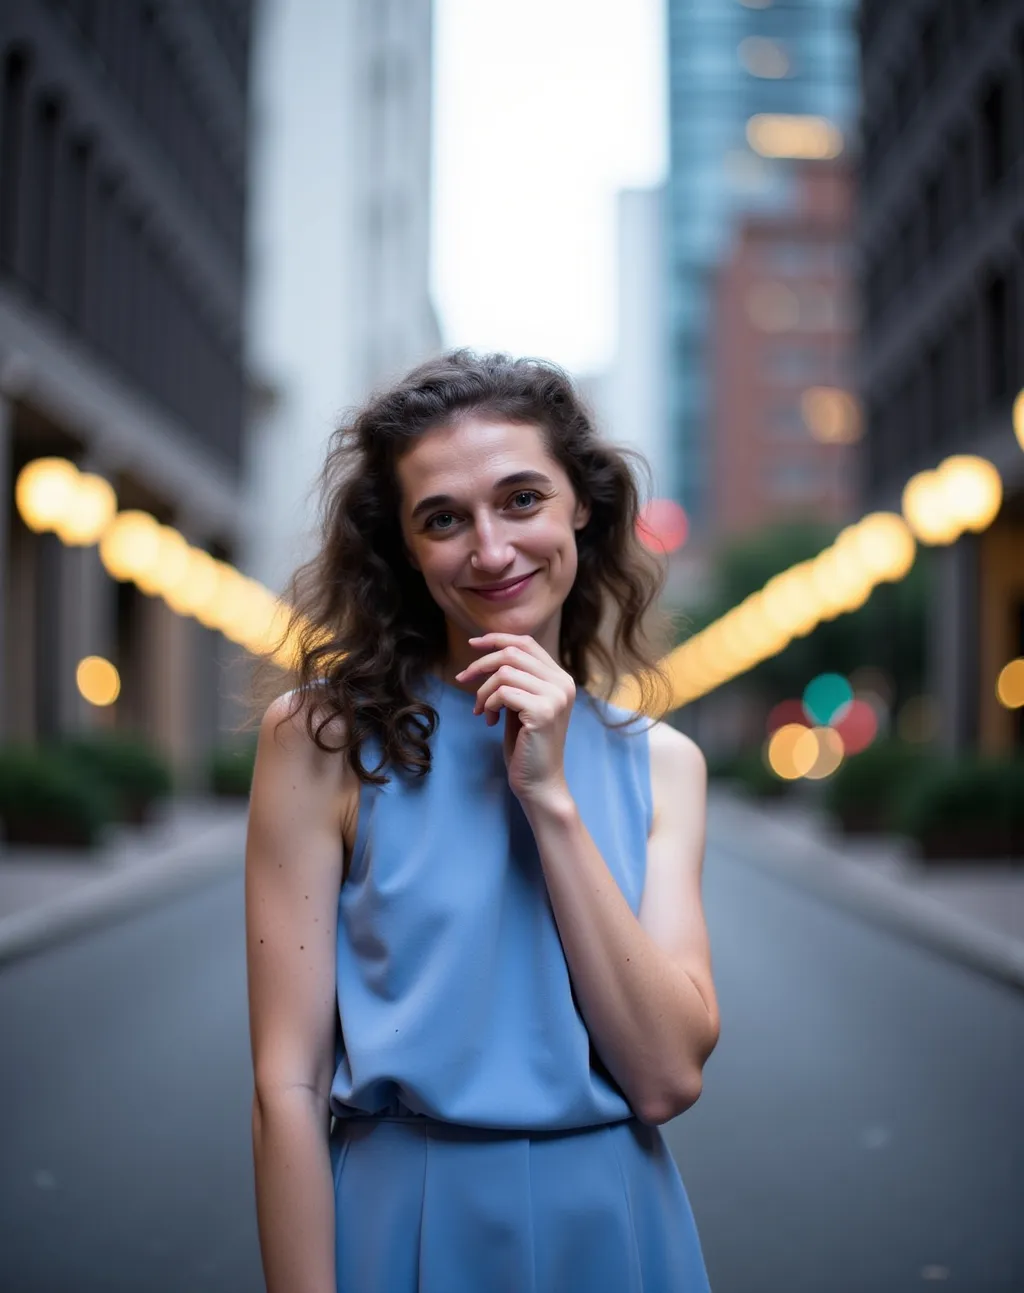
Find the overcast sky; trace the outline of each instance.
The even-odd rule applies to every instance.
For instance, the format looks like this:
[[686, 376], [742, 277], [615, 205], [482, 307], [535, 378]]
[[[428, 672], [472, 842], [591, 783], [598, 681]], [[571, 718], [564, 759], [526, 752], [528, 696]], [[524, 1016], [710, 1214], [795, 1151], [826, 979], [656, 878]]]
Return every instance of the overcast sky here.
[[580, 373], [600, 369], [611, 359], [615, 340], [614, 195], [619, 188], [656, 184], [666, 171], [666, 144], [663, 0], [435, 0], [435, 163], [433, 286], [446, 344], [464, 344], [546, 356]]

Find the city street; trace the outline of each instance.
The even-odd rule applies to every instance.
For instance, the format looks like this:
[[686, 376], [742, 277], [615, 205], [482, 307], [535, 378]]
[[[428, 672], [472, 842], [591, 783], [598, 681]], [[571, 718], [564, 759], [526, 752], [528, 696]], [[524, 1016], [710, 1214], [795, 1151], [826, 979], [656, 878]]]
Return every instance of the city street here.
[[[1024, 997], [849, 915], [739, 859], [719, 833], [707, 859], [705, 891], [724, 1029], [698, 1105], [665, 1129], [691, 1195], [715, 1293], [901, 1293], [935, 1281], [975, 1293], [1011, 1293], [1024, 1287], [1024, 1242], [1018, 1221], [1024, 1178]], [[0, 1287], [13, 1293], [213, 1293], [261, 1289], [252, 1193], [241, 875], [217, 882], [5, 969], [0, 976], [0, 1144]]]

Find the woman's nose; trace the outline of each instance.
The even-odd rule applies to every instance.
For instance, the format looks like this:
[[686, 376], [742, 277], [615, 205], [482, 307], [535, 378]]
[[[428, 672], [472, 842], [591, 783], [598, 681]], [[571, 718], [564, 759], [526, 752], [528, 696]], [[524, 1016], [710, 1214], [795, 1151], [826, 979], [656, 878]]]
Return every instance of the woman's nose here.
[[471, 554], [471, 563], [474, 567], [488, 570], [505, 568], [514, 558], [514, 552], [507, 532], [502, 524], [490, 518], [477, 523], [474, 548]]

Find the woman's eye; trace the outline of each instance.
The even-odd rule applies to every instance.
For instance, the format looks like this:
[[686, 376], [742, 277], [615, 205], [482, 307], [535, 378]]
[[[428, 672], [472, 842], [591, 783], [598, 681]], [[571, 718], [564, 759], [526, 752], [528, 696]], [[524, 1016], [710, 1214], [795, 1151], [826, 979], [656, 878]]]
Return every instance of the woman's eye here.
[[[527, 490], [518, 492], [512, 497], [516, 500], [525, 498], [528, 500], [528, 504], [538, 500], [540, 496], [536, 491]], [[522, 510], [524, 509], [518, 508], [515, 510]]]
[[[435, 514], [428, 519], [424, 526], [425, 530], [444, 531], [453, 528], [455, 521], [454, 514], [445, 512]], [[513, 510], [526, 510], [539, 500], [541, 496], [537, 491], [531, 490], [518, 491], [512, 496]], [[525, 500], [525, 504], [521, 504], [521, 500]], [[437, 522], [446, 522], [441, 524]]]

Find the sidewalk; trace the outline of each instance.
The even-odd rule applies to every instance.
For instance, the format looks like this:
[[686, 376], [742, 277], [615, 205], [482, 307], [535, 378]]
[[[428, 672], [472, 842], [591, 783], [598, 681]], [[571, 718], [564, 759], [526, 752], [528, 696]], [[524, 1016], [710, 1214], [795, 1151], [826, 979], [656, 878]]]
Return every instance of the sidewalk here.
[[195, 799], [175, 801], [153, 823], [142, 828], [114, 827], [96, 851], [10, 847], [0, 841], [0, 965], [202, 880], [243, 867], [247, 804], [244, 800]]
[[709, 842], [857, 912], [1018, 988], [1024, 988], [1024, 861], [923, 864], [908, 841], [887, 837], [846, 837], [832, 827], [824, 814], [803, 804], [785, 801], [757, 801], [715, 782], [709, 789]]

